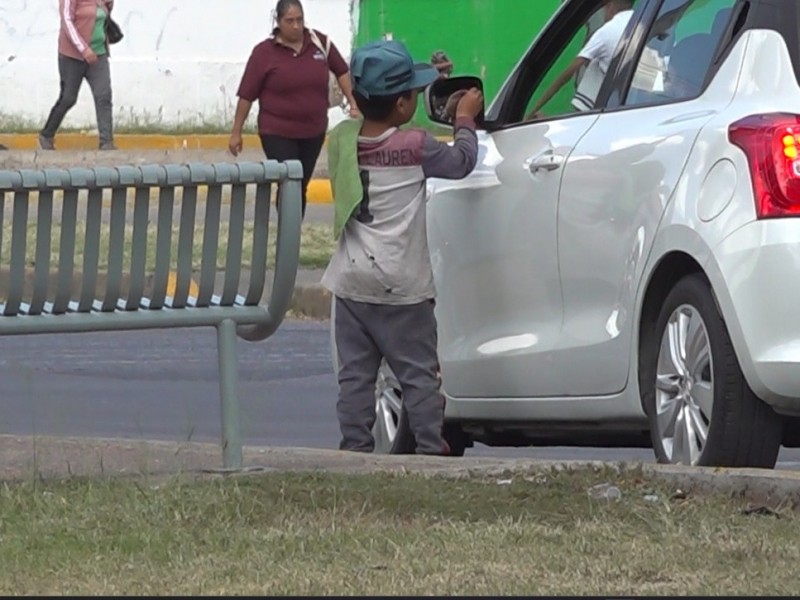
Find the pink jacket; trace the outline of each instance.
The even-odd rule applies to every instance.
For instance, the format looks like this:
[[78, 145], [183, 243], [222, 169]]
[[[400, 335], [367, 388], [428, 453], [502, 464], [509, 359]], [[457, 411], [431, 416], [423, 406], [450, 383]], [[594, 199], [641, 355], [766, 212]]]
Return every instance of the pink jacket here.
[[80, 60], [84, 59], [83, 54], [89, 46], [96, 19], [97, 8], [98, 4], [104, 5], [109, 14], [113, 6], [114, 0], [59, 0], [60, 26], [58, 49], [60, 54]]

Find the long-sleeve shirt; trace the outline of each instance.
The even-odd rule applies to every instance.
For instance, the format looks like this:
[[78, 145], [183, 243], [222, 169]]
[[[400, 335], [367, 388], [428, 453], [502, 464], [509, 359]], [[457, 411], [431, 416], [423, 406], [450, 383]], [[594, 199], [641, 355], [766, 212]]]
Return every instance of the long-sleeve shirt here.
[[[97, 17], [98, 6], [104, 7], [108, 16], [114, 4], [113, 0], [104, 0], [98, 5], [97, 0], [59, 0], [60, 28], [58, 44], [58, 52], [65, 56], [81, 60], [86, 49], [90, 47]], [[106, 42], [106, 52], [108, 52], [108, 46]]]
[[[427, 238], [426, 213], [426, 179], [430, 177], [456, 179], [464, 178], [476, 167], [478, 147], [474, 121], [460, 118], [456, 124], [453, 145], [438, 141], [429, 133], [422, 130], [399, 130], [393, 127], [377, 138], [358, 137], [358, 163], [364, 195], [346, 223], [334, 254], [323, 276], [322, 284], [338, 296], [356, 301], [379, 304], [404, 305], [414, 304], [436, 297]], [[329, 169], [338, 168], [334, 163]]]

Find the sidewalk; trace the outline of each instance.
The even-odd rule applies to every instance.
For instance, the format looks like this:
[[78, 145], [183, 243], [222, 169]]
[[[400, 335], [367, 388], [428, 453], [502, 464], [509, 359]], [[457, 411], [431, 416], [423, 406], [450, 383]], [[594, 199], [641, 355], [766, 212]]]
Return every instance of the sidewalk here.
[[[228, 137], [219, 135], [164, 136], [118, 135], [115, 139], [119, 151], [103, 152], [96, 150], [96, 136], [80, 134], [61, 134], [56, 138], [57, 151], [45, 151], [37, 150], [36, 134], [15, 135], [0, 133], [0, 143], [8, 147], [8, 151], [0, 151], [0, 170], [84, 167], [159, 164], [211, 163], [218, 162], [260, 162], [265, 158], [257, 136], [245, 136], [244, 151], [236, 158], [227, 150]], [[315, 204], [330, 204], [332, 200], [328, 171], [327, 151], [324, 146], [308, 188], [308, 202]]]
[[[205, 150], [227, 150], [229, 136], [225, 134], [119, 134], [115, 135], [115, 143], [120, 150], [132, 152], [141, 151]], [[97, 148], [98, 140], [96, 132], [92, 133], [58, 133], [56, 140], [57, 152], [70, 151], [91, 151]], [[16, 134], [0, 134], [0, 143], [6, 146], [12, 151], [30, 151], [38, 149], [38, 133]], [[260, 150], [260, 140], [256, 134], [243, 135], [245, 148], [252, 147]]]

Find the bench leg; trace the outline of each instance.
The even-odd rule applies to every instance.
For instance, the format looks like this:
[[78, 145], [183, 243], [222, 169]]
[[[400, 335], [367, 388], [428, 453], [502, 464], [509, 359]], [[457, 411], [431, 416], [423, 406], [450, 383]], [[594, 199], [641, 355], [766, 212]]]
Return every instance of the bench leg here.
[[238, 364], [236, 344], [237, 340], [235, 322], [231, 320], [225, 320], [217, 326], [218, 341], [219, 373], [221, 400], [221, 415], [223, 464], [225, 468], [238, 469], [242, 467], [242, 446], [238, 391]]

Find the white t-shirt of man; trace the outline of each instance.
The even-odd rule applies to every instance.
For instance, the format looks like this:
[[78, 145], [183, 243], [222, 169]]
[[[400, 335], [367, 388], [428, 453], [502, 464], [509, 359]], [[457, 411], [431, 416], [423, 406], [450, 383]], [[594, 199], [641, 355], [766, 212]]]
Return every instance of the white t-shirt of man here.
[[579, 110], [591, 110], [604, 77], [607, 72], [615, 50], [633, 13], [632, 9], [619, 12], [594, 33], [577, 56], [586, 59], [590, 62], [579, 85], [572, 105]]

